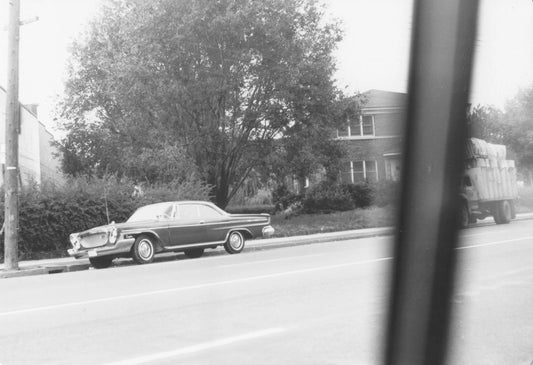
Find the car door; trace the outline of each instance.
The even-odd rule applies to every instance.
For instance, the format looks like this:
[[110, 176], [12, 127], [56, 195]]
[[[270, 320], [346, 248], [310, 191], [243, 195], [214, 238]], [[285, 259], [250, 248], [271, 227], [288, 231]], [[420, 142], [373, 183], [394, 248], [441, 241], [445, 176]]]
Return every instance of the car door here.
[[204, 228], [207, 242], [221, 242], [225, 240], [229, 229], [229, 223], [228, 216], [216, 209], [206, 204], [200, 204], [198, 208], [200, 217], [204, 222]]
[[199, 217], [199, 213], [198, 204], [190, 203], [178, 203], [175, 208], [175, 212], [173, 218], [169, 224], [169, 231], [171, 246], [180, 246], [206, 242], [205, 221]]

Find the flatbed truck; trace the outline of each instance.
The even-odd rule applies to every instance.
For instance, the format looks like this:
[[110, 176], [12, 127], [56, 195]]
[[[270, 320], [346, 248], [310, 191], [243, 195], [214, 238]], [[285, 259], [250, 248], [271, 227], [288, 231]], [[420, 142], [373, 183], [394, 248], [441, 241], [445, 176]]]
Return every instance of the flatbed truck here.
[[497, 224], [506, 224], [516, 217], [515, 203], [518, 197], [516, 168], [513, 160], [508, 160], [505, 145], [492, 144], [478, 138], [470, 138], [467, 142], [465, 165], [465, 172], [461, 184], [461, 212], [460, 223], [462, 227], [466, 227], [469, 223], [474, 223], [491, 215]]

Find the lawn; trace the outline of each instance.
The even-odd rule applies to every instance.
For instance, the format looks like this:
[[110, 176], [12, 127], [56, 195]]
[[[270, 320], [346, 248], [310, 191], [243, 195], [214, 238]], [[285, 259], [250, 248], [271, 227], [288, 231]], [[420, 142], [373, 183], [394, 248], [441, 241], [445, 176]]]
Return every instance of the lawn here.
[[390, 206], [386, 207], [372, 207], [364, 209], [357, 209], [349, 211], [326, 214], [304, 214], [290, 217], [286, 217], [279, 214], [272, 217], [272, 225], [275, 229], [275, 233], [274, 237], [285, 237], [290, 236], [329, 232], [367, 228], [391, 226], [395, 224], [395, 209]]

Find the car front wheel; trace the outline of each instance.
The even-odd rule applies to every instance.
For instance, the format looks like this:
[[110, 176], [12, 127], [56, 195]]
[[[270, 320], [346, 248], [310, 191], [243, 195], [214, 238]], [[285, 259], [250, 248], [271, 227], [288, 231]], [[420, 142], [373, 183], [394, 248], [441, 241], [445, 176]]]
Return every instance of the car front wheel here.
[[155, 248], [154, 239], [150, 237], [145, 235], [140, 235], [136, 240], [132, 248], [132, 257], [134, 261], [138, 264], [145, 264], [150, 263], [153, 261], [155, 253]]
[[243, 249], [245, 244], [245, 240], [244, 237], [241, 232], [237, 231], [232, 231], [229, 235], [227, 240], [224, 245], [225, 250], [230, 254], [235, 254], [240, 253]]

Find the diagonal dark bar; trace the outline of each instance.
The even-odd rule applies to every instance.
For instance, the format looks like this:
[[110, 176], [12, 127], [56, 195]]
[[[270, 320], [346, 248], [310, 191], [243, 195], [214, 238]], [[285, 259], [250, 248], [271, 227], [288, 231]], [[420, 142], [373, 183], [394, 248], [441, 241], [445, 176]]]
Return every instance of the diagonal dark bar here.
[[395, 247], [395, 261], [392, 273], [392, 286], [386, 343], [385, 364], [418, 365], [439, 365], [445, 362], [450, 305], [453, 286], [459, 210], [459, 184], [463, 169], [463, 153], [466, 134], [466, 108], [468, 100], [478, 4], [477, 0], [415, 0], [414, 11], [414, 26], [412, 41], [405, 145], [404, 153], [401, 203]]

